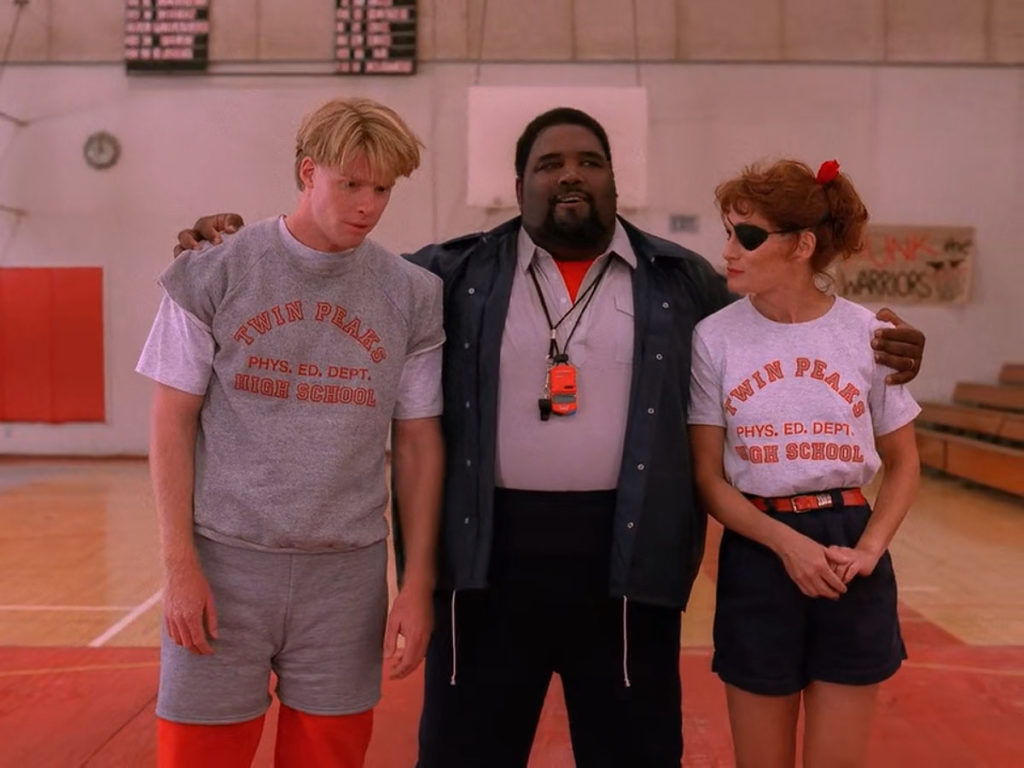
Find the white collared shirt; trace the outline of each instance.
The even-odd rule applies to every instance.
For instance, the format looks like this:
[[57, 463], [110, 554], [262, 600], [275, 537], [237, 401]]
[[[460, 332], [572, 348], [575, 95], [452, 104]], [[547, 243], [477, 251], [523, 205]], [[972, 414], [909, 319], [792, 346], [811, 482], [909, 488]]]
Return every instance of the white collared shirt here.
[[498, 487], [532, 490], [572, 491], [612, 489], [617, 486], [624, 440], [632, 373], [634, 338], [634, 317], [632, 279], [637, 259], [621, 221], [616, 220], [616, 229], [608, 249], [590, 266], [576, 296], [581, 297], [611, 260], [566, 349], [580, 306], [558, 327], [558, 345], [568, 353], [570, 363], [577, 367], [578, 411], [570, 416], [552, 415], [548, 421], [541, 421], [537, 399], [542, 398], [546, 374], [550, 332], [538, 294], [528, 269], [532, 265], [553, 322], [557, 322], [574, 304], [553, 256], [537, 246], [522, 227], [518, 237], [518, 258], [502, 340], [498, 405], [498, 435], [495, 474]]

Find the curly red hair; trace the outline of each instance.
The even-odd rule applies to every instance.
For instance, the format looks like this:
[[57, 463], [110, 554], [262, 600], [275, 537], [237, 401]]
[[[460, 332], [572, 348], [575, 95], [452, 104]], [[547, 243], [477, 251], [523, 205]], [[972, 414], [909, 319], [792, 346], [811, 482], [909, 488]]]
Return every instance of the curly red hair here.
[[721, 183], [715, 190], [716, 203], [723, 213], [734, 211], [742, 215], [758, 214], [768, 219], [774, 229], [792, 230], [807, 229], [814, 233], [817, 241], [811, 264], [815, 272], [823, 272], [837, 257], [846, 258], [862, 250], [864, 233], [868, 218], [867, 210], [848, 176], [840, 172], [826, 184], [819, 183], [810, 167], [797, 160], [784, 159], [771, 163], [760, 163], [747, 166], [740, 175]]

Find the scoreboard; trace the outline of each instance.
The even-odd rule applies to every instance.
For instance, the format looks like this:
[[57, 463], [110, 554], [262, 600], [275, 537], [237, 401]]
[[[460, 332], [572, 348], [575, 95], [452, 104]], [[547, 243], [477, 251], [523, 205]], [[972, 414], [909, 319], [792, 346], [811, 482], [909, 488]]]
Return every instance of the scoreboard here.
[[416, 67], [416, 0], [336, 0], [336, 46], [337, 72], [344, 74], [414, 74]]
[[[210, 0], [125, 0], [124, 58], [127, 72], [206, 72], [209, 63]], [[334, 36], [335, 42], [335, 71], [340, 74], [365, 75], [387, 74], [412, 75], [416, 70], [417, 40], [417, 15], [416, 0], [335, 0]]]
[[208, 63], [209, 20], [209, 0], [126, 0], [124, 57], [127, 72], [205, 71]]

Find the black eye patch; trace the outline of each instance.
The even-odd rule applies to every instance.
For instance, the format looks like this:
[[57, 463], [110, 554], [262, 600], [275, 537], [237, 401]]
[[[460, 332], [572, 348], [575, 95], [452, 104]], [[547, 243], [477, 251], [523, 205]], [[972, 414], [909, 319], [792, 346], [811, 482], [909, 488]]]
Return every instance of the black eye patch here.
[[734, 224], [726, 218], [726, 220], [732, 228], [737, 240], [744, 249], [748, 251], [754, 251], [763, 244], [770, 235], [779, 234], [787, 234], [800, 231], [802, 228], [794, 228], [771, 231], [765, 229], [759, 226], [747, 223], [740, 223]]
[[737, 240], [744, 249], [748, 251], [754, 251], [763, 244], [772, 233], [765, 229], [755, 225], [745, 223], [733, 224], [733, 230]]

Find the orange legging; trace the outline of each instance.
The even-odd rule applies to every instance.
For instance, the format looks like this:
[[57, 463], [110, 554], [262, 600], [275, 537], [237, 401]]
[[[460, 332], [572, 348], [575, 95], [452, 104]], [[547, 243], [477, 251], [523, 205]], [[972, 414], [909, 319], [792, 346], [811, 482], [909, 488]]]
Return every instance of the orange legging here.
[[[307, 714], [282, 705], [280, 709], [275, 756], [275, 768], [362, 768], [372, 729], [373, 710], [352, 715], [324, 716]], [[175, 723], [158, 718], [158, 768], [250, 768], [259, 743], [264, 720], [262, 716], [242, 723], [222, 725], [199, 725]]]

